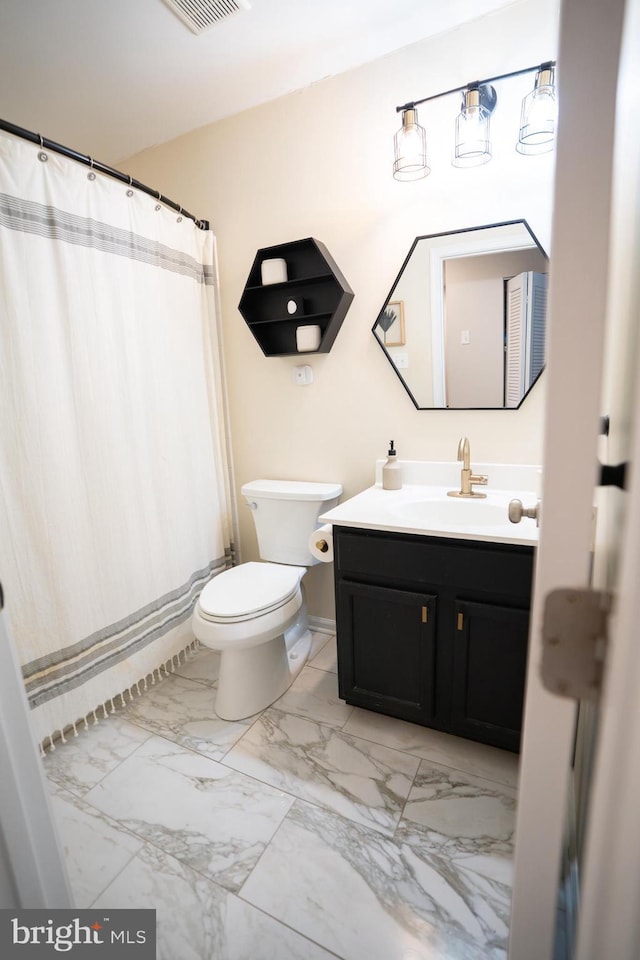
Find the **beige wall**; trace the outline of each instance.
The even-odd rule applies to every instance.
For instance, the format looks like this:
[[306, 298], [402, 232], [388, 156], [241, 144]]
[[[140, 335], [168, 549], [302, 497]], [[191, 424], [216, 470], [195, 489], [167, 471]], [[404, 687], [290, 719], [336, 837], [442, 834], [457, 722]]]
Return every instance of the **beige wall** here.
[[[392, 437], [403, 459], [454, 459], [459, 435], [468, 434], [474, 461], [540, 462], [544, 382], [537, 385], [521, 410], [508, 412], [416, 411], [370, 331], [415, 236], [524, 217], [548, 251], [551, 222], [552, 156], [523, 158], [514, 151], [521, 98], [531, 86], [532, 76], [498, 86], [499, 108], [492, 120], [494, 160], [479, 169], [456, 170], [450, 166], [457, 96], [420, 108], [420, 120], [428, 129], [432, 170], [430, 177], [410, 184], [392, 180], [392, 138], [399, 124], [395, 106], [482, 77], [515, 70], [556, 56], [555, 0], [522, 0], [504, 10], [360, 68], [204, 128], [143, 153], [123, 164], [123, 169], [172, 198], [197, 215], [210, 220], [217, 237], [233, 450], [237, 485], [260, 476], [341, 481], [348, 497], [372, 483], [375, 458], [383, 456]], [[265, 358], [236, 309], [257, 248], [310, 236], [325, 242], [356, 295], [330, 354], [303, 357], [314, 368], [314, 384], [302, 387], [294, 383], [293, 370], [298, 358]], [[333, 617], [332, 568], [316, 566], [306, 578], [311, 615]], [[247, 509], [239, 505], [242, 559], [256, 557], [256, 542]]]

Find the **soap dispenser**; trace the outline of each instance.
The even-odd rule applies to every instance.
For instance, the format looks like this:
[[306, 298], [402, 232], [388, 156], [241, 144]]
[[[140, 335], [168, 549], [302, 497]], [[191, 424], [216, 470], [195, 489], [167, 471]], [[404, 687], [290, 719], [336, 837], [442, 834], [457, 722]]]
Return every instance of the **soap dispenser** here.
[[397, 460], [397, 452], [394, 448], [394, 441], [391, 439], [387, 462], [382, 466], [382, 485], [384, 490], [398, 490], [402, 488], [402, 469]]

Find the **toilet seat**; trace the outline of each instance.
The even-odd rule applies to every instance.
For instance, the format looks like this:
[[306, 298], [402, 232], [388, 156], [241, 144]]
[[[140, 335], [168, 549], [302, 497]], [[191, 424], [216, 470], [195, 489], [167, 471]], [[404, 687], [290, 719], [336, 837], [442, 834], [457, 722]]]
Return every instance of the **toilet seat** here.
[[248, 562], [232, 568], [213, 578], [202, 590], [198, 601], [199, 612], [203, 619], [212, 623], [228, 624], [244, 622], [274, 611], [285, 605], [297, 594], [305, 568], [266, 562]]

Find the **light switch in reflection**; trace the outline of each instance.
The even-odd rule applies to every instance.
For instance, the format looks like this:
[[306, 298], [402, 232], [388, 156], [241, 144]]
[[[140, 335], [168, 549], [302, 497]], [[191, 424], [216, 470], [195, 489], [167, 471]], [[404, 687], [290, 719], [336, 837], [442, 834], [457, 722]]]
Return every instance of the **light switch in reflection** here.
[[470, 331], [468, 330], [462, 330], [461, 333], [461, 344], [465, 345], [470, 344]]
[[404, 352], [396, 352], [393, 357], [396, 368], [401, 369], [408, 368], [408, 353]]

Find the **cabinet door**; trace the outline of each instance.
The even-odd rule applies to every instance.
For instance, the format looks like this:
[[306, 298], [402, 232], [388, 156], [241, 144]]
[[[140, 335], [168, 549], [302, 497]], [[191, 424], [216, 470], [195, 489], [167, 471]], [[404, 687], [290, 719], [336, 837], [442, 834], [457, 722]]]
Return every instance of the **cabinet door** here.
[[337, 586], [338, 649], [340, 696], [348, 702], [404, 719], [425, 722], [433, 716], [435, 705], [435, 625], [436, 597], [429, 595], [342, 581]]
[[525, 684], [529, 617], [529, 611], [498, 606], [488, 603], [466, 602], [457, 600], [454, 605], [455, 619], [453, 632], [454, 656], [452, 714], [451, 732], [516, 752], [519, 748]]

